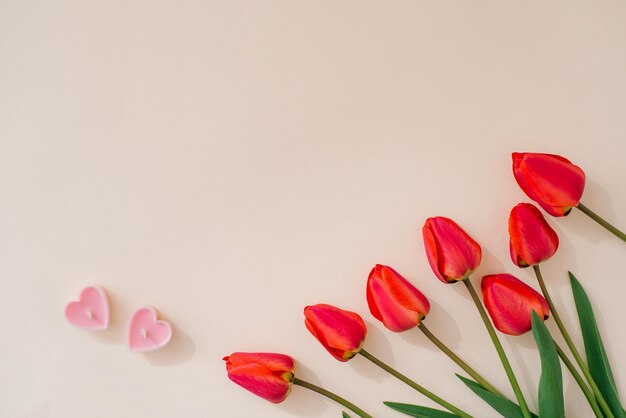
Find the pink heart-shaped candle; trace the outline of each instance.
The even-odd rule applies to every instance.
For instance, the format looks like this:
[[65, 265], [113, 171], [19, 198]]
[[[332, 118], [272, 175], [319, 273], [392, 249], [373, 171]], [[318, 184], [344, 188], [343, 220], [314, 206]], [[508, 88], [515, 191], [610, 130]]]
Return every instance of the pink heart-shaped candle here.
[[128, 325], [127, 340], [127, 344], [130, 351], [135, 352], [150, 352], [162, 348], [171, 340], [172, 334], [172, 328], [170, 323], [165, 320], [157, 320], [157, 313], [152, 307], [141, 307], [132, 316]]
[[109, 305], [107, 295], [104, 289], [98, 286], [88, 286], [82, 290], [78, 301], [71, 302], [66, 305], [65, 312], [66, 319], [72, 324], [78, 327], [89, 330], [98, 331], [104, 330], [108, 328], [109, 320]]

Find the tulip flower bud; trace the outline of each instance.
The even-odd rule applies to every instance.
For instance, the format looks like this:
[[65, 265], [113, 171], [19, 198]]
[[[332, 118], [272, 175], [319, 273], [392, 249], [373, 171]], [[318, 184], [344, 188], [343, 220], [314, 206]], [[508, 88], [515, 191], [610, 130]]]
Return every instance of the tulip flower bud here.
[[402, 332], [417, 326], [430, 310], [430, 305], [428, 299], [402, 276], [390, 267], [377, 264], [370, 273], [367, 283], [367, 299], [370, 311], [375, 318], [382, 322], [390, 330], [396, 332]]
[[549, 306], [545, 299], [535, 290], [510, 274], [497, 274], [484, 276], [481, 283], [484, 304], [496, 328], [503, 333], [511, 335], [521, 335], [532, 329], [531, 315], [534, 310], [540, 318], [547, 319], [549, 315]]
[[585, 176], [584, 171], [566, 159], [558, 155], [534, 153], [512, 153], [513, 171], [516, 181], [529, 198], [536, 202], [548, 213], [553, 216], [559, 217], [568, 215], [572, 208], [578, 205], [584, 190], [585, 182]]
[[559, 240], [556, 233], [547, 222], [542, 214], [534, 205], [527, 203], [520, 203], [512, 209], [509, 218], [510, 252], [512, 261], [519, 267], [526, 267], [535, 265], [553, 256], [558, 248]]
[[294, 377], [293, 371], [295, 366], [294, 360], [287, 355], [274, 353], [250, 353], [236, 352], [224, 358], [229, 379], [251, 392], [273, 403], [279, 403], [285, 400], [291, 390]]
[[307, 328], [313, 335], [327, 350], [330, 354], [338, 360], [344, 362], [355, 356], [361, 349], [363, 345], [367, 331], [364, 321], [357, 313], [346, 311], [330, 305], [324, 304], [311, 305], [304, 308], [305, 324]]
[[422, 229], [422, 232], [428, 260], [435, 275], [444, 283], [451, 283], [465, 279], [480, 265], [482, 253], [480, 245], [467, 234], [462, 228], [449, 218], [441, 217], [428, 218]]

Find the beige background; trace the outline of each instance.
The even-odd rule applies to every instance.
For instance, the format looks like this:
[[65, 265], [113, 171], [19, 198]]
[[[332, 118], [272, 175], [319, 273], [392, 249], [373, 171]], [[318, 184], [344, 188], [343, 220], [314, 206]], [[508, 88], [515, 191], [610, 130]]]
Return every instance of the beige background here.
[[[626, 150], [626, 4], [622, 1], [348, 1], [181, 1], [0, 1], [0, 314], [4, 321], [0, 349], [0, 393], [2, 417], [340, 417], [340, 407], [298, 387], [279, 407], [253, 396], [228, 381], [221, 357], [237, 350], [286, 352], [299, 360], [298, 376], [337, 391], [378, 416], [397, 416], [380, 404], [381, 400], [430, 403], [360, 358], [343, 365], [332, 359], [303, 327], [302, 307], [324, 301], [360, 312], [371, 326], [366, 348], [478, 417], [496, 417], [451, 375], [457, 369], [416, 331], [394, 336], [369, 315], [363, 293], [367, 273], [376, 261], [393, 265], [432, 299], [429, 327], [504, 390], [510, 390], [474, 308], [462, 288], [441, 285], [428, 268], [419, 230], [426, 217], [439, 214], [455, 218], [482, 244], [486, 254], [475, 281], [483, 274], [508, 271], [535, 285], [529, 271], [520, 271], [509, 262], [506, 223], [511, 206], [526, 199], [510, 175], [510, 152], [518, 150], [553, 152], [567, 156], [585, 169], [589, 179], [583, 202], [626, 228], [623, 158]], [[624, 336], [624, 245], [577, 212], [564, 219], [549, 219], [561, 237], [561, 249], [543, 269], [570, 327], [576, 323], [565, 271], [577, 272], [595, 304], [623, 398], [626, 393], [626, 340]], [[124, 326], [130, 311], [143, 304], [151, 304], [176, 325], [171, 346], [143, 357], [124, 349]], [[85, 284], [102, 284], [110, 293], [113, 315], [111, 330], [100, 334], [78, 331], [63, 321], [63, 307]], [[503, 338], [530, 402], [535, 406], [539, 361], [531, 337]], [[567, 417], [591, 417], [580, 391], [566, 374]]]

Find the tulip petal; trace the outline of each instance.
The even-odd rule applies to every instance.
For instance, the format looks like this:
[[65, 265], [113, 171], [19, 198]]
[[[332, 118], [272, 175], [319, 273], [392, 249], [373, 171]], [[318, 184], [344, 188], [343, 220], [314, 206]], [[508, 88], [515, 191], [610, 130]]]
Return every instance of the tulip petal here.
[[347, 350], [338, 349], [332, 346], [327, 338], [324, 336], [323, 331], [318, 330], [313, 322], [305, 318], [305, 326], [331, 355], [336, 359], [343, 362], [348, 360], [353, 356], [347, 355]]
[[503, 293], [508, 296], [508, 292], [493, 287], [488, 289], [485, 297], [489, 297], [492, 301], [487, 308], [488, 311], [499, 312], [491, 315], [495, 327], [503, 333], [511, 335], [519, 335], [523, 334], [531, 329], [531, 324], [528, 307], [524, 300], [503, 296]]
[[537, 264], [553, 256], [558, 249], [559, 241], [557, 234], [549, 225], [539, 210], [531, 204], [527, 203], [520, 203], [512, 209], [509, 219], [510, 251], [513, 262], [520, 267], [525, 267]]
[[368, 282], [366, 288], [366, 297], [370, 312], [377, 320], [383, 322], [383, 315], [378, 307], [378, 303], [375, 298], [370, 287], [370, 281], [368, 278]]
[[417, 311], [420, 315], [420, 317], [424, 317], [430, 312], [430, 304], [427, 298], [407, 280], [393, 269], [387, 266], [383, 266], [382, 275], [386, 286], [395, 301], [404, 306], [405, 308]]
[[496, 328], [505, 334], [514, 335], [522, 335], [532, 328], [531, 317], [532, 310], [536, 312], [545, 320], [549, 312], [548, 304], [542, 296], [532, 288], [511, 275], [505, 274], [484, 276], [481, 285], [485, 305]]
[[285, 400], [291, 389], [291, 383], [285, 380], [282, 375], [276, 375], [266, 367], [259, 364], [252, 363], [248, 364], [242, 364], [236, 367], [231, 368], [228, 372], [228, 377], [234, 382], [255, 394], [274, 403], [279, 403]]
[[440, 249], [433, 233], [433, 232], [427, 222], [422, 229], [423, 238], [428, 261], [430, 265], [432, 270], [435, 274], [441, 281], [445, 283], [450, 283], [443, 275], [440, 270], [439, 261], [439, 257]]
[[509, 250], [511, 259], [515, 265], [516, 264], [519, 267], [523, 268], [531, 266], [527, 263], [527, 262], [523, 260], [517, 252], [513, 244], [513, 240], [510, 240], [509, 245]]
[[381, 314], [384, 325], [392, 331], [397, 332], [401, 332], [414, 327], [420, 322], [419, 313], [415, 311], [405, 308], [390, 296], [389, 288], [379, 281], [373, 281], [371, 285], [368, 289], [372, 293], [372, 297]]
[[346, 361], [354, 356], [361, 348], [365, 338], [367, 330], [364, 322], [360, 316], [353, 312], [342, 310], [333, 306], [324, 304], [319, 304], [312, 306], [307, 306], [304, 311], [305, 315], [305, 325], [309, 330], [335, 358], [341, 361]]
[[253, 363], [260, 364], [264, 366], [273, 372], [292, 371], [295, 366], [295, 361], [289, 356], [277, 353], [258, 353], [236, 352], [223, 359], [227, 362], [227, 367], [236, 367], [245, 364]]
[[449, 218], [441, 217], [435, 217], [427, 220], [422, 230], [428, 259], [432, 269], [439, 279], [447, 283], [453, 282], [464, 279], [480, 265], [482, 252], [480, 246], [457, 224]]
[[578, 205], [585, 187], [585, 175], [582, 169], [573, 164], [568, 160], [558, 155], [534, 153], [513, 153], [513, 170], [516, 180], [525, 193], [551, 215], [556, 216], [564, 216], [568, 214], [573, 206]]
[[417, 326], [424, 317], [428, 314], [430, 307], [428, 300], [422, 293], [391, 267], [377, 264], [369, 274], [367, 286], [367, 296], [368, 304], [373, 315], [382, 322], [389, 329], [395, 332], [401, 332]]

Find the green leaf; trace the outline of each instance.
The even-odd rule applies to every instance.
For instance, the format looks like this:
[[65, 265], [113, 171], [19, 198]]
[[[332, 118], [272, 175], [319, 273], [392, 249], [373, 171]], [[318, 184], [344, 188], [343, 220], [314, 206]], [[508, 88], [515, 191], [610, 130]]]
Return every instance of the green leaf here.
[[457, 417], [457, 415], [452, 413], [431, 408], [415, 405], [391, 402], [382, 402], [387, 406], [395, 410], [403, 413], [410, 416], [420, 418], [442, 418]]
[[533, 309], [532, 316], [532, 333], [537, 345], [540, 356], [542, 370], [539, 385], [539, 416], [543, 417], [558, 418], [565, 418], [563, 389], [561, 369], [559, 360], [554, 341], [545, 325]]
[[[483, 386], [476, 382], [457, 374], [455, 375], [471, 390], [505, 418], [523, 418], [523, 414], [520, 407], [516, 404], [503, 396], [487, 391]], [[537, 415], [531, 413], [533, 418], [537, 418]]]
[[350, 415], [349, 416], [346, 412], [342, 412], [342, 418], [351, 418]]
[[621, 405], [621, 403], [611, 369], [597, 325], [591, 304], [589, 299], [581, 284], [573, 274], [569, 272], [570, 281], [578, 315], [583, 337], [587, 360], [590, 372], [616, 418], [626, 418], [626, 413]]

